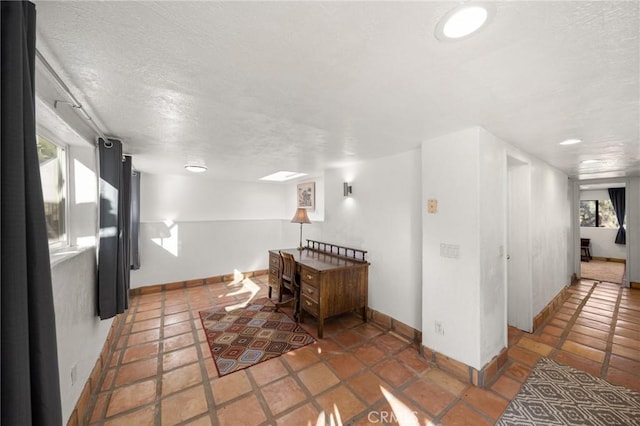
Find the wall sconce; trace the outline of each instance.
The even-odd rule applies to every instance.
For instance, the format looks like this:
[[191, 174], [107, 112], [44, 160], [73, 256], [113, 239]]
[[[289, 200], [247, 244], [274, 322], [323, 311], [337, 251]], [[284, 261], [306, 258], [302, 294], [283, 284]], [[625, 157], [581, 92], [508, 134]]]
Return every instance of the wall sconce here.
[[343, 194], [345, 197], [351, 195], [352, 193], [352, 184], [351, 186], [348, 182], [344, 182], [343, 187]]

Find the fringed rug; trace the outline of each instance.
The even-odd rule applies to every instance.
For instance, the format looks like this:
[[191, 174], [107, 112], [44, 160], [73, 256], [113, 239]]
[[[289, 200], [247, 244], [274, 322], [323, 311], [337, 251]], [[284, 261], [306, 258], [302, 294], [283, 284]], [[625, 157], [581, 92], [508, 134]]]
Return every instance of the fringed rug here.
[[282, 312], [275, 312], [275, 305], [267, 298], [260, 298], [253, 301], [245, 307], [236, 309], [228, 312], [222, 307], [200, 312], [200, 316], [207, 339], [219, 376], [223, 376], [273, 358], [295, 349], [314, 343], [315, 339], [287, 315]]
[[582, 371], [559, 364], [547, 358], [541, 358], [515, 398], [511, 402], [496, 425], [598, 425], [608, 426], [617, 425], [623, 426], [640, 425], [640, 394], [619, 386], [616, 386]]

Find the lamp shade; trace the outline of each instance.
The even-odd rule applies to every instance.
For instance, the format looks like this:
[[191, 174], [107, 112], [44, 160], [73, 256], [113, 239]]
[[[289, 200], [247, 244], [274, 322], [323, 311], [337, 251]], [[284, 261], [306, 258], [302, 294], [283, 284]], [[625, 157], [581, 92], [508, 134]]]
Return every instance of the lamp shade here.
[[305, 208], [297, 208], [296, 212], [294, 216], [291, 221], [291, 223], [309, 224], [311, 222], [308, 217], [307, 212]]

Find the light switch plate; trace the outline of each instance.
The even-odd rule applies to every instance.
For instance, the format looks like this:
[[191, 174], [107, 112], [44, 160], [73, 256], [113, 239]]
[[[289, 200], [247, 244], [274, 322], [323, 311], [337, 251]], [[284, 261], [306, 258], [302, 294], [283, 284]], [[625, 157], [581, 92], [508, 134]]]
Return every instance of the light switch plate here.
[[436, 199], [429, 199], [427, 205], [427, 211], [432, 214], [437, 213], [437, 205], [438, 203]]

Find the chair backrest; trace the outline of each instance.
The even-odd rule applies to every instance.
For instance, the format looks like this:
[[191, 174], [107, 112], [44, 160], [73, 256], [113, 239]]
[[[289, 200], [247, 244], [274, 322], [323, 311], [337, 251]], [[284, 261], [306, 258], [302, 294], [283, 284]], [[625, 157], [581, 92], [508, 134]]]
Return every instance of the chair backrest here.
[[590, 239], [588, 238], [581, 238], [581, 247], [589, 247], [590, 245]]
[[296, 265], [295, 258], [291, 253], [281, 252], [282, 266], [282, 279], [290, 282], [295, 285], [295, 275]]

